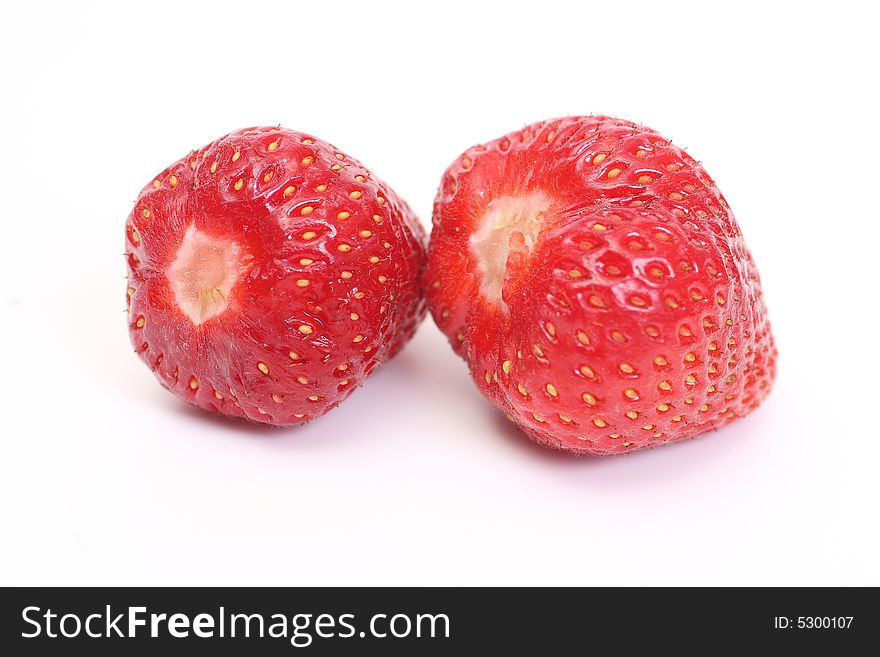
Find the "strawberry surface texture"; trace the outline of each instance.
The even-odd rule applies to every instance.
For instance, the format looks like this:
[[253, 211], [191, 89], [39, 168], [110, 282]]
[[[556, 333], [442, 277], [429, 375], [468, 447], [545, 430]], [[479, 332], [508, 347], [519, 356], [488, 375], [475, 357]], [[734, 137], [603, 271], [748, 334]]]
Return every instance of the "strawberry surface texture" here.
[[445, 171], [435, 203], [425, 286], [432, 315], [458, 354], [466, 360], [478, 389], [536, 442], [573, 452], [600, 455], [621, 453], [685, 439], [724, 425], [754, 410], [768, 394], [775, 376], [776, 352], [756, 268], [729, 206], [701, 164], [654, 130], [623, 120], [600, 116], [564, 118], [537, 123], [465, 152]]
[[425, 262], [425, 233], [408, 205], [358, 161], [317, 137], [282, 128], [259, 127], [233, 132], [171, 164], [143, 188], [126, 223], [129, 329], [132, 345], [161, 383], [181, 399], [205, 410], [274, 425], [290, 425], [317, 418], [343, 401], [376, 366], [394, 356], [413, 334], [426, 309], [420, 285]]

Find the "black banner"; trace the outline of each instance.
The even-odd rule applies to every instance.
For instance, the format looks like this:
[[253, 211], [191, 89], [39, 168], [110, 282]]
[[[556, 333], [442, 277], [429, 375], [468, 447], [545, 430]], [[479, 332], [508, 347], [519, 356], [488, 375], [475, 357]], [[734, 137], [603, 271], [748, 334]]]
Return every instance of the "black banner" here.
[[636, 648], [712, 655], [719, 649], [826, 648], [842, 655], [876, 643], [880, 610], [875, 589], [813, 588], [791, 589], [712, 588], [590, 589], [511, 588], [507, 589], [275, 588], [212, 588], [190, 589], [144, 588], [0, 589], [0, 647], [5, 655], [50, 655], [82, 650], [88, 655], [179, 654], [241, 655], [326, 654], [446, 655], [462, 649], [485, 648], [511, 650], [518, 654], [554, 654], [565, 649], [589, 652], [608, 646], [625, 655]]

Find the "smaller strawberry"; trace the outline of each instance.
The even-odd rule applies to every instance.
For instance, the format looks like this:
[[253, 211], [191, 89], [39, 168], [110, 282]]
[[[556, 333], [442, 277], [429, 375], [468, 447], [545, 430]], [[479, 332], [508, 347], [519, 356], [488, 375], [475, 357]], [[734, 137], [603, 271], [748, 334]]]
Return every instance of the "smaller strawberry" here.
[[126, 223], [128, 274], [129, 334], [136, 351], [164, 386], [188, 403], [210, 411], [276, 425], [298, 424], [320, 416], [344, 400], [378, 364], [394, 356], [413, 334], [425, 311], [419, 281], [425, 258], [424, 232], [407, 205], [361, 164], [323, 140], [288, 129], [254, 128], [230, 133], [169, 166], [142, 190]]
[[756, 269], [728, 204], [702, 166], [655, 131], [621, 120], [604, 117], [572, 117], [539, 123], [469, 150], [446, 171], [435, 202], [426, 284], [432, 316], [468, 364], [478, 388], [533, 439], [544, 444], [579, 453], [613, 454], [685, 439], [722, 426], [750, 412], [767, 396], [774, 378], [776, 353]]

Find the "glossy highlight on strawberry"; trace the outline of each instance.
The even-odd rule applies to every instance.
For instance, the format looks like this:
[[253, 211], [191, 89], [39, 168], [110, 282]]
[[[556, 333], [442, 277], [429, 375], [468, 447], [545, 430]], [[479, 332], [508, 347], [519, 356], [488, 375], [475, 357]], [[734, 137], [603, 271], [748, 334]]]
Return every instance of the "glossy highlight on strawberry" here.
[[685, 439], [722, 426], [756, 408], [769, 392], [775, 375], [776, 354], [757, 271], [728, 204], [701, 164], [655, 131], [627, 121], [591, 115], [540, 122], [465, 152], [445, 173], [435, 202], [426, 286], [431, 314], [458, 354], [467, 361], [478, 389], [536, 442], [578, 453], [615, 454]]
[[129, 334], [135, 350], [163, 385], [184, 401], [209, 411], [275, 425], [295, 424], [317, 418], [344, 400], [378, 364], [393, 357], [412, 336], [425, 311], [420, 279], [425, 262], [425, 234], [410, 208], [358, 161], [314, 136], [280, 128], [259, 127], [233, 132], [186, 156], [162, 171], [142, 190], [126, 223]]

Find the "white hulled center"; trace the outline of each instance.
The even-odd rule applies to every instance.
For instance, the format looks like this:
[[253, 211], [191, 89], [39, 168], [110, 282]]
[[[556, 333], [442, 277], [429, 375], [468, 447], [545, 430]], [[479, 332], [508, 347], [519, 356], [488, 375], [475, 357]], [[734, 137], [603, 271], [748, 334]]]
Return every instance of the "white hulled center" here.
[[[534, 192], [521, 196], [507, 196], [499, 197], [490, 202], [481, 222], [480, 228], [470, 236], [470, 247], [481, 274], [481, 292], [487, 299], [503, 305], [502, 292], [511, 249], [511, 241], [522, 244], [527, 251], [531, 251], [535, 244], [543, 223], [543, 216], [549, 206], [548, 197], [538, 192]], [[523, 242], [518, 242], [521, 234]]]
[[197, 326], [222, 313], [227, 307], [232, 289], [238, 277], [240, 248], [234, 241], [210, 236], [196, 229], [193, 224], [187, 231], [178, 249], [175, 259], [166, 271], [178, 308]]

